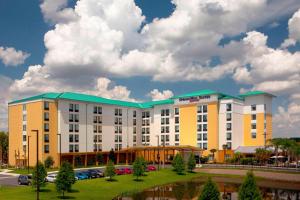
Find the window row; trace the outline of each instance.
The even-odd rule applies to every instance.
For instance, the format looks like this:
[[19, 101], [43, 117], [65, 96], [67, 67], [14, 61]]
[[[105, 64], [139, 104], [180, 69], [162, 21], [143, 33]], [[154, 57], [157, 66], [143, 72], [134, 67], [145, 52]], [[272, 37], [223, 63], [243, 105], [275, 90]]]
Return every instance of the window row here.
[[170, 126], [161, 126], [161, 133], [169, 133], [170, 132], [169, 127]]
[[169, 118], [161, 118], [161, 122], [162, 126], [164, 124], [169, 124]]
[[115, 151], [121, 150], [122, 148], [122, 144], [115, 144]]
[[169, 142], [170, 140], [169, 135], [161, 135], [161, 140], [162, 144], [164, 142]]
[[226, 111], [230, 112], [231, 110], [232, 112], [232, 104], [228, 103], [227, 105], [226, 103]]
[[95, 125], [93, 127], [93, 132], [96, 133], [102, 133], [102, 126], [98, 125], [99, 126]]
[[115, 112], [115, 116], [122, 116], [122, 109], [118, 108], [116, 108], [114, 114]]
[[148, 111], [144, 111], [146, 112], [142, 112], [142, 118], [149, 118], [150, 116], [150, 112]]
[[94, 144], [94, 151], [102, 151], [102, 144]]
[[72, 112], [79, 112], [79, 104], [69, 104], [69, 111]]
[[142, 122], [142, 126], [149, 126], [150, 124], [150, 120], [148, 119], [143, 119]]
[[70, 144], [69, 147], [69, 152], [79, 152], [79, 145], [77, 144]]
[[93, 119], [93, 123], [97, 123], [102, 124], [102, 116], [94, 116]]
[[161, 112], [161, 116], [169, 116], [170, 112], [170, 110], [168, 109], [162, 109]]
[[147, 136], [143, 135], [142, 138], [142, 142], [150, 142], [150, 136], [148, 134]]
[[207, 150], [207, 143], [197, 143], [197, 146], [202, 149]]
[[122, 126], [115, 126], [115, 133], [122, 133]]
[[200, 113], [207, 113], [207, 105], [201, 105], [197, 107], [197, 112]]
[[232, 119], [232, 113], [226, 113], [226, 121], [231, 121]]
[[79, 132], [79, 124], [69, 124], [69, 132]]
[[77, 114], [69, 114], [69, 122], [79, 122], [79, 115]]
[[207, 129], [207, 124], [197, 124], [197, 130], [198, 132], [202, 132], [203, 130], [203, 132], [207, 132], [208, 128]]
[[174, 110], [174, 114], [177, 115], [179, 115], [179, 108], [175, 108]]
[[120, 117], [115, 117], [115, 124], [123, 125], [122, 124], [122, 118]]
[[148, 128], [142, 128], [142, 134], [150, 134], [150, 128], [146, 127]]
[[97, 142], [102, 142], [102, 135], [94, 135], [94, 140], [95, 144]]
[[77, 134], [70, 134], [69, 137], [69, 142], [79, 142], [79, 135]]
[[207, 122], [207, 115], [205, 114], [201, 115], [197, 115], [197, 122]]
[[44, 110], [49, 110], [49, 102], [45, 101], [44, 102]]
[[179, 134], [175, 134], [175, 141], [178, 142], [179, 142]]
[[175, 124], [179, 124], [179, 116], [176, 116], [175, 119]]
[[197, 141], [207, 141], [207, 133], [202, 133], [204, 134], [198, 133], [197, 136]]
[[94, 106], [93, 111], [94, 114], [102, 114], [102, 107], [98, 106]]
[[49, 121], [49, 112], [44, 112], [44, 121]]

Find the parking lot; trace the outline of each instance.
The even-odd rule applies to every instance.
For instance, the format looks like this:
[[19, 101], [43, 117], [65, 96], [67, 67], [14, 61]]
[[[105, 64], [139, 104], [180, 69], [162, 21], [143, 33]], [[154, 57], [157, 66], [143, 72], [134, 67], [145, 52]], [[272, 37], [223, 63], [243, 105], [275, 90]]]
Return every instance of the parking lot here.
[[0, 174], [0, 186], [18, 186], [18, 180], [17, 182], [18, 176], [9, 175], [5, 174]]

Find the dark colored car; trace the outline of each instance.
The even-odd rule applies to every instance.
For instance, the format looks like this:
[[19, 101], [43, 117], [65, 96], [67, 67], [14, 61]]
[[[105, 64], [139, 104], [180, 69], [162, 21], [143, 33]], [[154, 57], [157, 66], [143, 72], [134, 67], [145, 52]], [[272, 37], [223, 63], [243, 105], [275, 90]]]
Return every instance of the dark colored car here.
[[21, 185], [31, 185], [32, 183], [32, 176], [30, 175], [20, 175], [18, 178], [18, 184]]
[[104, 176], [103, 172], [99, 170], [95, 169], [90, 169], [86, 172], [88, 173], [90, 178], [99, 178]]

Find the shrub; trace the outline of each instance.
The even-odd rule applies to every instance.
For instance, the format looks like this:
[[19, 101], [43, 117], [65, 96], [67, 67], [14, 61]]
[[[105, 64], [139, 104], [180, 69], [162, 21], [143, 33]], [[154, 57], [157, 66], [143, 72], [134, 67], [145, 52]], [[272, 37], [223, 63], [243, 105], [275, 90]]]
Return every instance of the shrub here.
[[72, 186], [75, 182], [75, 177], [73, 168], [71, 164], [67, 162], [63, 162], [61, 166], [58, 173], [55, 183], [57, 192], [62, 193], [64, 199], [64, 193], [67, 191], [71, 191]]
[[98, 165], [104, 164], [104, 162], [103, 155], [101, 154], [97, 154], [96, 158], [98, 163]]
[[143, 158], [139, 157], [137, 157], [134, 162], [133, 165], [133, 176], [136, 176], [136, 180], [138, 180], [140, 176], [142, 176], [143, 175], [145, 170], [144, 163], [145, 163]]
[[220, 193], [216, 184], [217, 183], [214, 183], [211, 179], [210, 177], [207, 182], [206, 182], [199, 198], [199, 200], [219, 200], [220, 198]]
[[177, 153], [173, 160], [172, 165], [174, 169], [174, 172], [175, 170], [178, 174], [182, 174], [184, 172], [185, 168], [185, 164], [182, 156], [178, 153]]
[[115, 162], [115, 154], [113, 149], [111, 149], [108, 156], [109, 156], [109, 160], [112, 160], [110, 161]]
[[115, 168], [114, 164], [110, 159], [106, 167], [105, 171], [105, 175], [108, 176], [110, 181], [112, 180], [113, 176], [115, 176]]
[[241, 200], [262, 200], [262, 197], [258, 187], [257, 187], [255, 178], [253, 172], [249, 171], [243, 183], [240, 187], [238, 194], [238, 199]]
[[48, 156], [44, 162], [45, 168], [49, 169], [50, 168], [54, 165], [54, 161], [52, 157], [50, 156]]
[[188, 160], [187, 167], [189, 171], [190, 172], [191, 172], [195, 169], [196, 165], [196, 162], [195, 157], [193, 153], [191, 153]]
[[37, 166], [35, 168], [32, 174], [32, 186], [34, 187], [41, 188], [39, 187], [44, 187], [46, 184], [45, 177], [46, 179], [47, 173], [47, 172], [44, 166], [40, 161]]

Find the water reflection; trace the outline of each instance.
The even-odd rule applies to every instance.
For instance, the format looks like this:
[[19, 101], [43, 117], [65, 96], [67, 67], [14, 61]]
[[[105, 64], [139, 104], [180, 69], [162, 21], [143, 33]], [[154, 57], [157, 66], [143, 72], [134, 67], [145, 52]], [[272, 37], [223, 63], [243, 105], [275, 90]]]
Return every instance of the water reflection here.
[[[190, 181], [184, 182], [175, 183], [148, 189], [142, 192], [129, 195], [124, 195], [120, 197], [114, 198], [117, 200], [191, 200], [197, 200], [201, 190], [206, 180], [205, 178], [198, 178]], [[266, 180], [257, 181], [264, 200], [300, 200], [300, 183], [285, 182]], [[238, 190], [243, 180], [239, 178], [232, 178], [216, 177], [212, 179], [217, 182], [218, 187], [221, 193], [221, 199], [226, 200], [238, 200]]]

